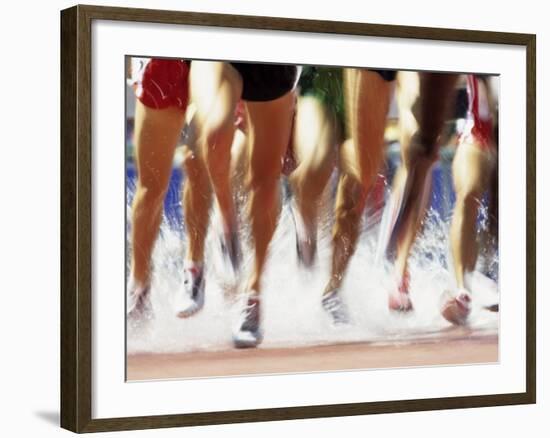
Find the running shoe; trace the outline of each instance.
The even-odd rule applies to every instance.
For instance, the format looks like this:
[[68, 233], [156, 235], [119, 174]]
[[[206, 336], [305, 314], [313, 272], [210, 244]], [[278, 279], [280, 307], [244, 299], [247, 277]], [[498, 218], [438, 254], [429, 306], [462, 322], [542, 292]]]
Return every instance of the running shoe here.
[[263, 334], [260, 322], [260, 298], [256, 296], [251, 296], [247, 298], [239, 312], [233, 332], [233, 343], [236, 348], [253, 348], [259, 345], [263, 339]]
[[324, 294], [322, 301], [322, 306], [323, 308], [330, 318], [331, 324], [335, 327], [348, 325], [350, 323], [347, 309], [337, 289]]
[[454, 325], [466, 325], [468, 317], [471, 312], [471, 296], [469, 292], [462, 288], [457, 296], [449, 299], [443, 306], [441, 313], [445, 319]]
[[390, 310], [397, 312], [409, 312], [413, 310], [413, 306], [410, 297], [409, 290], [410, 276], [408, 271], [406, 271], [401, 280], [397, 288], [392, 292], [390, 292], [388, 299], [388, 305]]
[[290, 205], [290, 208], [295, 227], [296, 239], [296, 248], [298, 261], [300, 265], [306, 268], [311, 268], [315, 260], [317, 250], [316, 225], [314, 224], [307, 226], [293, 198]]
[[139, 284], [135, 280], [131, 280], [128, 286], [127, 307], [127, 319], [134, 321], [139, 321], [152, 319], [153, 314], [150, 296], [150, 287], [148, 284], [147, 286]]
[[485, 304], [484, 309], [488, 311], [496, 313], [499, 312], [499, 303], [494, 303], [496, 304], [486, 305]]
[[191, 316], [201, 310], [204, 306], [205, 292], [205, 282], [204, 269], [202, 264], [192, 263], [187, 263], [184, 267], [184, 281], [178, 294], [175, 301], [175, 307], [176, 315], [180, 318], [186, 318]]

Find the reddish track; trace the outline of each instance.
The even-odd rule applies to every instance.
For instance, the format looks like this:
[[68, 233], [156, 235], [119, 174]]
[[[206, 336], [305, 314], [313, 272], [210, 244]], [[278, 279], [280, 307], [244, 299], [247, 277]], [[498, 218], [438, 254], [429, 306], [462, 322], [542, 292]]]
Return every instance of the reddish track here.
[[266, 348], [204, 352], [170, 353], [142, 353], [129, 355], [127, 361], [127, 380], [140, 380], [262, 374], [363, 369], [376, 368], [485, 363], [498, 361], [498, 337], [494, 335], [471, 335], [465, 336], [444, 336], [433, 339], [425, 339], [407, 343], [384, 345], [368, 343], [337, 344], [291, 348]]

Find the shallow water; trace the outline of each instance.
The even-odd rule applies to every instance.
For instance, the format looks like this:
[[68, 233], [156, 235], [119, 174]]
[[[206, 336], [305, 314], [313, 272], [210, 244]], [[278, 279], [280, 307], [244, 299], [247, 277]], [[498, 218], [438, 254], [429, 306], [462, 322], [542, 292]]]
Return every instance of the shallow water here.
[[[329, 274], [331, 221], [329, 216], [319, 227], [318, 260], [311, 271], [301, 270], [296, 259], [294, 225], [287, 202], [282, 208], [278, 225], [272, 242], [263, 280], [262, 307], [265, 337], [261, 348], [309, 345], [339, 342], [371, 341], [384, 343], [405, 342], [420, 338], [433, 337], [444, 339], [444, 333], [450, 326], [439, 313], [443, 293], [454, 288], [454, 278], [448, 267], [448, 223], [431, 210], [422, 233], [414, 248], [410, 263], [411, 285], [410, 293], [416, 310], [410, 315], [393, 315], [387, 309], [387, 292], [393, 285], [388, 266], [374, 264], [379, 227], [373, 218], [380, 218], [380, 212], [371, 212], [366, 220], [358, 248], [349, 267], [342, 290], [343, 297], [349, 309], [353, 324], [345, 329], [333, 329], [321, 308], [320, 298]], [[219, 221], [214, 215], [206, 243], [206, 300], [204, 310], [188, 320], [178, 319], [172, 309], [172, 302], [182, 280], [183, 256], [186, 244], [182, 231], [174, 228], [165, 217], [153, 256], [152, 299], [155, 318], [141, 326], [128, 326], [128, 353], [141, 352], [179, 352], [199, 350], [219, 350], [231, 348], [231, 330], [235, 297], [246, 282], [248, 268], [252, 265], [250, 247], [245, 247], [244, 272], [236, 279], [232, 278], [222, 262], [216, 233]], [[497, 283], [476, 271], [471, 277], [471, 286], [475, 294], [469, 328], [479, 331], [494, 333], [498, 331], [498, 313], [490, 313], [482, 307], [498, 302], [498, 288]], [[130, 186], [128, 200], [132, 199]], [[130, 218], [130, 210], [128, 206], [128, 222]]]

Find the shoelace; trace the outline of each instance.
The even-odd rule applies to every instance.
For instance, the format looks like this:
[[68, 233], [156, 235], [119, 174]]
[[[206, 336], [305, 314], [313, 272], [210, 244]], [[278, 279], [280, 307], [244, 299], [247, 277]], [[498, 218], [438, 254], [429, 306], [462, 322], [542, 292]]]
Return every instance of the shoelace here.
[[332, 295], [327, 297], [323, 302], [325, 308], [334, 318], [338, 322], [345, 322], [347, 319], [344, 310], [343, 304], [340, 298], [334, 292]]
[[257, 315], [259, 303], [255, 302], [247, 302], [245, 306], [241, 310], [239, 314], [239, 318], [238, 318], [240, 322], [239, 326], [241, 330], [251, 331], [256, 329], [257, 323]]

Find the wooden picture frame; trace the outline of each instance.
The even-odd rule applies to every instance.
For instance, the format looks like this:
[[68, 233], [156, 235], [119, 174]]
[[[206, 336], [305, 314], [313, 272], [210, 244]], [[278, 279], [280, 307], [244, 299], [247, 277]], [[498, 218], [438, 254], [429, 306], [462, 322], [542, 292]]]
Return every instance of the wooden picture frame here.
[[[524, 34], [311, 20], [106, 7], [80, 5], [61, 11], [61, 426], [75, 432], [90, 432], [265, 421], [359, 415], [536, 403], [536, 241], [535, 237], [536, 217], [536, 156], [535, 150], [536, 128], [536, 80], [535, 73], [536, 35]], [[522, 46], [526, 49], [526, 86], [527, 202], [526, 219], [527, 223], [526, 310], [526, 391], [522, 393], [325, 405], [184, 414], [98, 419], [92, 419], [92, 207], [92, 92], [91, 88], [92, 42], [91, 28], [93, 20], [104, 20], [289, 31], [300, 32], [483, 43]]]

